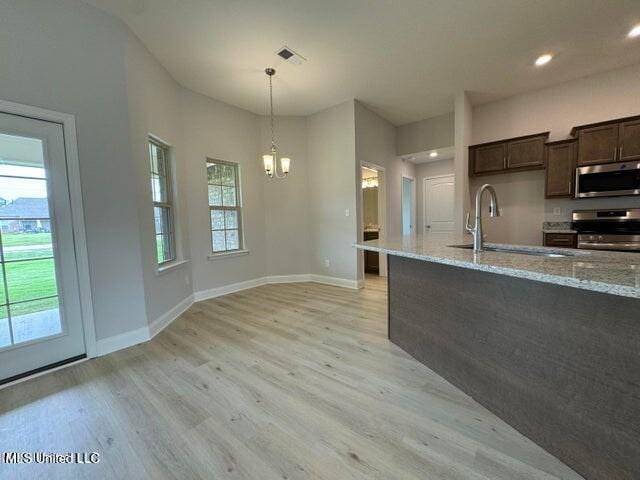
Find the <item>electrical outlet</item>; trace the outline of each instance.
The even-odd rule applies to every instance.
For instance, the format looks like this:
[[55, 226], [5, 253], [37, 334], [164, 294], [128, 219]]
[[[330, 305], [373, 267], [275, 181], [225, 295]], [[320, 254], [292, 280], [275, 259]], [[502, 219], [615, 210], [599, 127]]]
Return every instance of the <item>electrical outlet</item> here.
[[325, 259], [325, 267], [329, 268], [330, 266], [330, 261], [329, 259]]
[[345, 209], [344, 213], [345, 217], [349, 217], [350, 215], [350, 211], [349, 209]]
[[556, 216], [561, 216], [562, 214], [562, 208], [560, 207], [554, 207], [553, 210], [553, 215]]

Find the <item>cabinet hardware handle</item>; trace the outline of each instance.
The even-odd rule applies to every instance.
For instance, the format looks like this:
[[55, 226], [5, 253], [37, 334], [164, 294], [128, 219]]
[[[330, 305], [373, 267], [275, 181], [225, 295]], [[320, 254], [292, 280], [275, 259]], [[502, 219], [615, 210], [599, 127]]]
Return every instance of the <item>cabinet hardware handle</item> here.
[[620, 146], [619, 149], [619, 156], [618, 160], [620, 161], [622, 160], [623, 146]]
[[619, 149], [615, 148], [614, 149], [613, 161], [616, 161], [617, 159], [617, 154], [618, 150]]

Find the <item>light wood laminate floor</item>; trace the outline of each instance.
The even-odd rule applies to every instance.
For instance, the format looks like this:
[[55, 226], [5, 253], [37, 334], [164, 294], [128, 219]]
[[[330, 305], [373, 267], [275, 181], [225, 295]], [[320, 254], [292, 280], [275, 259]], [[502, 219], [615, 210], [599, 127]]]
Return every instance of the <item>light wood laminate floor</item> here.
[[382, 278], [368, 277], [366, 289], [356, 291], [312, 283], [269, 285], [197, 303], [152, 341], [0, 390], [0, 451], [100, 452], [102, 461], [96, 465], [0, 465], [0, 478], [85, 479], [119, 478], [126, 479], [395, 479], [499, 480], [575, 479], [579, 476], [386, 339], [386, 286]]

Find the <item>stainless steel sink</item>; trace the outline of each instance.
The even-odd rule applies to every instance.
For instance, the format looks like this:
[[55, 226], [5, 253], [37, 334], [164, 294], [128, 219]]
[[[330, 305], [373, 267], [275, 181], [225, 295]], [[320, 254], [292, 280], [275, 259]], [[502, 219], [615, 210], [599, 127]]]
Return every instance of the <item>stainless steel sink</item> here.
[[[565, 251], [551, 250], [544, 250], [546, 251], [514, 247], [497, 247], [485, 245], [483, 251], [497, 252], [519, 254], [535, 256], [552, 257], [558, 258], [578, 256], [580, 254]], [[464, 245], [450, 245], [450, 247], [473, 250], [473, 244], [466, 244]]]

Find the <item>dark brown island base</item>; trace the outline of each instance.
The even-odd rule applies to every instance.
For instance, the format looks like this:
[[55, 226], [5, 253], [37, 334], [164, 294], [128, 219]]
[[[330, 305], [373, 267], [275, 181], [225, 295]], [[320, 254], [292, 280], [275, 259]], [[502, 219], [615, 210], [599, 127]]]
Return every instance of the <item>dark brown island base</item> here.
[[390, 254], [389, 258], [389, 339], [421, 362], [452, 383], [589, 480], [640, 480], [640, 299], [610, 294], [400, 256]]

